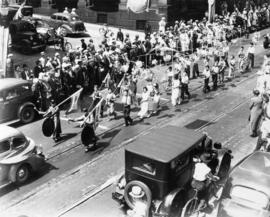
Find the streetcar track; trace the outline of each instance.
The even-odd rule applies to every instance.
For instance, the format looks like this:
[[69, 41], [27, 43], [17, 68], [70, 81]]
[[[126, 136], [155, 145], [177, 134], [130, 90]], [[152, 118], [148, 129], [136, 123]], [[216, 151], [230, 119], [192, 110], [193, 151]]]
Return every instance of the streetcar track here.
[[[60, 212], [57, 216], [60, 217], [74, 209], [88, 200], [94, 197], [99, 193], [103, 191], [109, 187], [114, 184], [118, 177], [119, 177], [123, 174], [123, 170], [121, 173], [114, 176], [101, 185], [98, 186], [90, 192], [89, 191], [89, 195], [84, 195], [84, 197], [75, 203], [74, 203]], [[221, 113], [199, 128], [194, 131], [196, 132], [200, 132], [204, 130], [213, 123], [225, 117], [230, 114], [249, 101], [249, 97], [236, 105], [231, 109], [227, 112], [223, 112]], [[151, 132], [148, 132], [155, 128], [159, 128], [164, 126], [168, 124], [168, 123], [165, 124], [160, 126], [154, 126], [145, 133], [141, 133], [134, 137], [130, 139], [124, 144], [122, 144], [117, 147], [122, 147], [127, 144], [131, 142], [141, 135], [145, 135]]]
[[[81, 171], [84, 167], [89, 167], [98, 161], [104, 158], [112, 155], [123, 147], [135, 140], [140, 136], [148, 134], [151, 130], [165, 126], [172, 120], [170, 119], [162, 119], [144, 131], [141, 132], [129, 139], [125, 140], [118, 145], [115, 146], [97, 156], [90, 161], [80, 165], [72, 170], [67, 171], [67, 173], [61, 175], [42, 185], [25, 195], [20, 200], [16, 201], [11, 204], [6, 206], [5, 209], [8, 209], [13, 206], [21, 203], [25, 201], [34, 195], [35, 195], [35, 192], [39, 192], [44, 189], [45, 189], [48, 184], [50, 185], [53, 183], [59, 183], [59, 181], [71, 176]], [[231, 109], [227, 112], [223, 112], [213, 118], [208, 122], [197, 129], [195, 131], [201, 132], [211, 125], [210, 123], [215, 123], [216, 121], [221, 119], [235, 110], [247, 102], [249, 99], [248, 97], [236, 105]], [[96, 195], [96, 191], [101, 192], [106, 188], [100, 190], [101, 185], [100, 185], [93, 189], [87, 199], [87, 194], [84, 199], [85, 201]], [[209, 100], [205, 100], [205, 101], [195, 104], [190, 108], [193, 109], [209, 102]], [[212, 95], [218, 96], [219, 95], [226, 94], [226, 91], [222, 91], [222, 90]], [[242, 80], [241, 83], [245, 82], [253, 78], [255, 75]], [[67, 150], [71, 150], [81, 145], [79, 144]], [[175, 115], [175, 119], [176, 118], [180, 117], [182, 113]], [[111, 186], [115, 182], [111, 182], [107, 187]], [[59, 153], [57, 156], [61, 155], [66, 152]], [[105, 132], [111, 131], [112, 129], [109, 130]], [[163, 103], [167, 104], [168, 102]], [[92, 193], [95, 192], [95, 194]]]
[[[50, 160], [57, 157], [62, 155], [68, 152], [81, 146], [81, 145], [80, 141], [79, 143], [69, 148], [68, 148], [63, 151], [51, 156], [49, 155], [48, 160]], [[98, 134], [96, 135], [102, 138], [105, 134], [111, 132], [116, 129], [117, 129], [124, 125], [122, 123], [113, 127]], [[209, 100], [206, 99], [206, 100], [193, 105], [188, 110], [188, 112], [195, 108], [208, 102]], [[246, 78], [245, 78], [239, 82], [238, 81], [238, 85], [251, 79], [255, 77], [257, 75], [255, 74], [250, 76], [249, 76]], [[190, 90], [191, 94], [192, 93], [202, 88], [203, 86], [203, 84]], [[223, 93], [226, 91], [220, 90], [215, 94], [212, 95], [215, 97], [222, 94]], [[168, 101], [161, 104], [161, 107], [170, 103], [170, 101]], [[155, 123], [155, 125], [158, 124], [160, 124], [160, 122], [165, 121], [166, 123], [166, 119], [162, 119], [162, 120]], [[133, 118], [136, 119], [136, 115], [133, 116]], [[233, 84], [235, 82], [232, 82], [229, 84]], [[179, 117], [179, 115], [178, 115], [175, 117]], [[80, 133], [76, 134], [79, 135]], [[78, 142], [77, 140], [76, 143]]]

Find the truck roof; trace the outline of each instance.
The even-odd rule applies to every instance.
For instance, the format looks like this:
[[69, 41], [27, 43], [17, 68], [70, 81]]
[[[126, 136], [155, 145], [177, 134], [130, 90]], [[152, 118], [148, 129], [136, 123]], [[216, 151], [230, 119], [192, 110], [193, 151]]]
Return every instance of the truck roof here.
[[21, 79], [11, 78], [2, 78], [4, 79], [0, 79], [0, 91], [4, 90], [5, 89], [11, 88], [22, 85], [29, 85], [30, 83], [29, 81]]
[[194, 146], [203, 140], [206, 136], [200, 133], [185, 128], [173, 126], [167, 126], [162, 128], [157, 129], [146, 135], [140, 137], [126, 147], [126, 151], [158, 161], [165, 163], [170, 162], [180, 155], [184, 153]]

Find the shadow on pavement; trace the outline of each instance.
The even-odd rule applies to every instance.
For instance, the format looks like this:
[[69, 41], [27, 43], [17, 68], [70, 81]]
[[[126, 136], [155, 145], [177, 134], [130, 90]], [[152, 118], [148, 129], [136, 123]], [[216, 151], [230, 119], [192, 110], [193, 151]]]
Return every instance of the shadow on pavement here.
[[62, 143], [76, 136], [78, 134], [76, 133], [65, 133], [67, 134], [62, 134], [61, 138], [63, 138], [61, 140], [53, 145], [53, 147], [57, 146]]
[[29, 185], [47, 174], [52, 170], [58, 170], [58, 168], [57, 168], [51, 164], [47, 162], [45, 162], [44, 166], [37, 172], [32, 174], [32, 175], [26, 183], [22, 185], [18, 185], [14, 183], [12, 183], [1, 189], [0, 190], [0, 196], [4, 196], [4, 195], [9, 193], [15, 190], [19, 190], [23, 187]]

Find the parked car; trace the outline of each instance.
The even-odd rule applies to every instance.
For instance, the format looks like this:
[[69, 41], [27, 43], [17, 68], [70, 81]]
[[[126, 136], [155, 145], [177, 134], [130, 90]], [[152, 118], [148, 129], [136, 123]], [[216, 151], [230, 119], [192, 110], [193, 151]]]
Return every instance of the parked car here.
[[66, 36], [78, 34], [82, 34], [86, 33], [86, 29], [84, 23], [80, 20], [79, 16], [73, 15], [69, 13], [54, 13], [51, 17], [49, 21], [52, 26], [56, 29], [60, 28], [63, 36]]
[[[172, 126], [168, 126], [159, 129], [139, 138], [125, 148], [125, 173], [118, 181], [116, 185], [116, 191], [112, 193], [113, 199], [125, 204], [132, 209], [134, 209], [138, 200], [145, 204], [150, 213], [149, 216], [166, 216], [170, 217], [181, 216], [182, 209], [189, 198], [189, 192], [191, 188], [190, 184], [193, 176], [194, 165], [193, 158], [202, 154], [206, 149], [212, 146], [212, 140], [206, 135], [183, 128]], [[217, 158], [213, 159], [217, 163], [215, 167], [216, 173], [220, 178], [225, 178], [230, 168], [231, 158], [230, 152], [219, 149]]]
[[35, 104], [34, 97], [31, 87], [32, 86], [31, 82], [21, 79], [9, 78], [0, 79], [0, 124], [5, 122], [19, 119], [23, 123], [28, 123], [33, 121], [35, 117], [36, 113], [34, 109]]
[[35, 27], [31, 22], [24, 20], [15, 20], [10, 23], [9, 28], [10, 35], [11, 37], [11, 41], [12, 47], [20, 52], [27, 54], [29, 54], [33, 52], [37, 52], [44, 51], [46, 48], [46, 44], [44, 39], [41, 34], [38, 33]]
[[40, 149], [31, 138], [27, 137], [21, 132], [14, 128], [7, 126], [0, 126], [0, 179], [0, 186], [10, 183], [22, 184], [26, 182], [34, 172], [38, 171], [45, 163], [45, 158]]
[[270, 153], [257, 151], [253, 153], [236, 165], [234, 169], [230, 172], [229, 177], [224, 187], [219, 205], [217, 217], [238, 217], [242, 216], [255, 217], [269, 217], [270, 215]]

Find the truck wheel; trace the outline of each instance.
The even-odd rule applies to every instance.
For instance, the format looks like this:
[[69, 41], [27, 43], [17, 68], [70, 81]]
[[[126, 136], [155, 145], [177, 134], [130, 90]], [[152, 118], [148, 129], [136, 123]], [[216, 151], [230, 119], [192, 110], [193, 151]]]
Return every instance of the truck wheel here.
[[[135, 204], [137, 200], [138, 197], [140, 202], [141, 200], [147, 204], [147, 208], [150, 208], [152, 199], [152, 194], [148, 186], [142, 182], [140, 181], [135, 180], [130, 182], [126, 185], [124, 192], [124, 197], [125, 201], [130, 208], [133, 209], [135, 208]], [[132, 195], [134, 187], [137, 187], [137, 189], [141, 189], [140, 195], [135, 195], [137, 196]]]
[[34, 108], [30, 106], [27, 106], [23, 108], [20, 113], [20, 117], [19, 117], [21, 122], [25, 124], [28, 123], [29, 123], [33, 121], [35, 117], [35, 113]]

